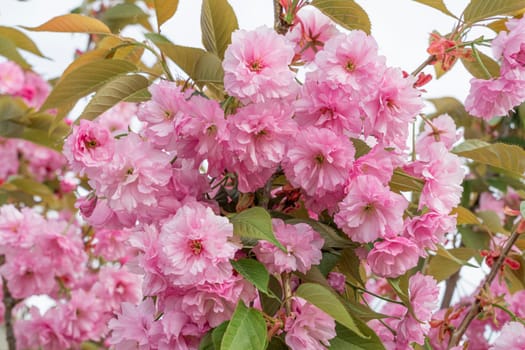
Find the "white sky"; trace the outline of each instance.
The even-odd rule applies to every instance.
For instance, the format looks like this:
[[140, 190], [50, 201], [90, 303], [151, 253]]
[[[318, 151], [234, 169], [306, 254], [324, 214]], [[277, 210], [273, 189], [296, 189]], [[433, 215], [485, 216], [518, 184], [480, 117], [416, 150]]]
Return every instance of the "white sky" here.
[[[433, 29], [446, 34], [454, 24], [454, 20], [438, 11], [410, 0], [357, 0], [369, 14], [372, 24], [372, 34], [378, 42], [381, 54], [385, 55], [389, 65], [400, 67], [409, 72], [413, 70], [427, 57], [426, 50], [429, 34]], [[48, 78], [56, 77], [71, 62], [75, 48], [84, 49], [86, 41], [84, 34], [35, 33], [29, 32], [30, 37], [36, 41], [44, 54], [52, 59], [49, 61], [35, 57], [29, 57], [29, 61], [34, 65], [34, 69]], [[27, 1], [9, 0], [0, 0], [0, 25], [15, 25], [36, 26], [57, 15], [64, 14], [81, 4], [81, 0], [31, 0]], [[199, 21], [201, 0], [180, 0], [178, 10], [174, 17], [163, 26], [163, 34], [175, 43], [190, 46], [201, 46]], [[272, 0], [229, 0], [237, 15], [240, 28], [252, 29], [264, 24], [272, 26], [273, 22]], [[429, 91], [425, 97], [455, 96], [463, 101], [468, 92], [470, 77], [460, 63], [454, 69], [439, 80], [434, 80], [425, 88]], [[469, 1], [466, 0], [444, 0], [453, 13], [459, 14]], [[425, 72], [432, 71], [430, 66]], [[140, 35], [140, 31], [133, 34]]]

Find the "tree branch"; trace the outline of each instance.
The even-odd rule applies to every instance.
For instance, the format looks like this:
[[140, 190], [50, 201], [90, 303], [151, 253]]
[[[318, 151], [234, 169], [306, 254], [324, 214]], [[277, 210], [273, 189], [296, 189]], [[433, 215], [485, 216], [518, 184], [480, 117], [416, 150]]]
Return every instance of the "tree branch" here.
[[478, 315], [482, 312], [482, 308], [480, 304], [480, 295], [483, 290], [489, 289], [491, 284], [497, 275], [512, 247], [519, 237], [520, 234], [516, 231], [514, 231], [509, 238], [501, 252], [501, 253], [497, 261], [493, 265], [486, 279], [476, 297], [476, 299], [471, 306], [469, 311], [463, 319], [461, 323], [452, 334], [448, 346], [448, 350], [457, 345], [458, 345], [462, 337], [470, 324], [474, 319]]
[[[4, 320], [6, 336], [6, 341], [8, 345], [8, 350], [16, 350], [16, 339], [14, 333], [13, 323], [12, 318], [12, 311], [13, 309], [19, 301], [13, 298], [9, 290], [7, 285], [7, 281], [2, 277], [3, 300], [2, 300], [5, 308], [4, 313]], [[5, 263], [5, 256], [1, 254], [0, 259], [0, 267]]]

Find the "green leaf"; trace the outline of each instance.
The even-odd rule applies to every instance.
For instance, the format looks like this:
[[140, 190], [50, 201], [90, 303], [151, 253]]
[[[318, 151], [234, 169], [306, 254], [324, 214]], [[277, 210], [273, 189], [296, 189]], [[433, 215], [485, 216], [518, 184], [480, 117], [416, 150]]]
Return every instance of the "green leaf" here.
[[481, 218], [483, 225], [490, 233], [497, 233], [510, 234], [510, 232], [503, 227], [500, 218], [495, 211], [478, 211], [477, 214], [479, 218]]
[[162, 35], [154, 33], [149, 33], [144, 35], [150, 40], [169, 58], [175, 63], [192, 79], [196, 82], [212, 82], [222, 84], [223, 75], [224, 75], [220, 59], [213, 54], [199, 48], [188, 47], [176, 45], [172, 43]]
[[454, 207], [450, 214], [451, 215], [457, 214], [457, 225], [470, 224], [480, 224], [480, 222], [476, 215], [466, 208], [461, 206], [459, 206], [455, 208]]
[[159, 27], [168, 20], [174, 15], [176, 11], [178, 6], [179, 0], [154, 0], [155, 11], [157, 19], [158, 27]]
[[286, 223], [291, 224], [304, 223], [310, 226], [323, 237], [324, 241], [324, 247], [329, 248], [341, 248], [352, 247], [356, 244], [347, 238], [339, 234], [337, 230], [330, 226], [315, 220], [308, 218], [306, 219], [294, 218], [284, 220]]
[[12, 98], [11, 96], [0, 96], [0, 136], [9, 137], [18, 137], [23, 133], [24, 127], [18, 120], [24, 115], [25, 104], [19, 99]]
[[525, 218], [525, 201], [521, 201], [523, 202], [520, 202], [520, 211], [522, 218]]
[[18, 48], [23, 50], [34, 54], [41, 57], [45, 57], [33, 41], [24, 33], [12, 27], [0, 26], [0, 37], [3, 37], [13, 42]]
[[438, 10], [447, 15], [452, 17], [457, 18], [455, 15], [450, 12], [444, 3], [443, 0], [412, 0], [417, 2], [428, 6]]
[[267, 331], [266, 324], [263, 317], [259, 311], [246, 307], [241, 299], [238, 304], [236, 309], [229, 323], [223, 336], [220, 348], [222, 350], [265, 350], [267, 343], [266, 335]]
[[367, 338], [360, 337], [339, 323], [336, 323], [336, 337], [330, 340], [330, 350], [346, 350], [350, 349], [354, 350], [385, 350], [384, 345], [377, 335], [365, 324], [362, 321], [356, 320], [362, 332], [367, 335]]
[[349, 248], [344, 250], [343, 251], [339, 263], [339, 267], [340, 271], [344, 274], [349, 278], [349, 277], [362, 286], [366, 286], [361, 276], [360, 271], [360, 265], [361, 261], [355, 253], [355, 249]]
[[[461, 62], [470, 74], [474, 77], [481, 79], [488, 79], [487, 75], [484, 69], [476, 59], [468, 58], [470, 59], [461, 58]], [[478, 55], [480, 56], [481, 61], [488, 72], [492, 77], [498, 77], [499, 75], [500, 67], [498, 63], [494, 60], [488, 56], [478, 51]]]
[[[259, 294], [260, 301], [262, 306], [262, 310], [267, 314], [271, 316], [275, 315], [279, 309], [281, 309], [282, 305], [281, 301], [283, 292], [282, 291], [282, 287], [280, 282], [271, 274], [269, 277], [269, 289], [272, 295], [274, 295], [271, 297], [265, 294]], [[273, 297], [274, 296], [277, 296], [277, 298]]]
[[66, 105], [70, 103], [76, 103], [79, 99], [96, 90], [119, 75], [134, 71], [137, 69], [135, 65], [123, 60], [99, 60], [85, 64], [75, 69], [69, 74], [61, 79], [55, 86], [41, 108], [41, 110], [46, 110], [55, 107]]
[[139, 24], [150, 31], [154, 30], [148, 20], [148, 15], [138, 6], [132, 3], [122, 3], [111, 7], [102, 15], [103, 22], [107, 24], [111, 31], [117, 33], [124, 27], [131, 24]]
[[269, 274], [263, 264], [256, 260], [252, 259], [241, 259], [239, 260], [232, 260], [230, 261], [234, 269], [242, 275], [247, 280], [253, 284], [257, 289], [263, 292], [268, 295], [271, 293], [268, 289], [269, 278]]
[[[437, 255], [431, 256], [428, 265], [427, 274], [432, 276], [439, 282], [447, 279], [464, 265], [465, 265], [465, 262], [475, 255], [476, 251], [471, 248], [455, 248], [448, 250], [448, 254], [442, 253], [441, 255]], [[455, 258], [450, 258], [450, 255], [454, 257]]]
[[517, 174], [522, 176], [525, 171], [525, 150], [517, 146], [500, 143], [488, 144], [479, 140], [468, 140], [453, 149], [454, 153], [460, 156], [468, 158], [480, 163], [503, 169]]
[[413, 176], [409, 175], [401, 169], [399, 168], [394, 171], [391, 179], [389, 184], [390, 188], [393, 192], [398, 192], [406, 191], [421, 192], [424, 185], [424, 181]]
[[36, 27], [22, 27], [31, 31], [60, 32], [96, 33], [97, 34], [111, 34], [110, 29], [102, 22], [94, 18], [77, 14], [68, 14], [55, 17], [41, 25]]
[[338, 297], [325, 287], [314, 283], [302, 283], [296, 291], [296, 295], [306, 300], [320, 309], [360, 337], [366, 338], [366, 337], [357, 326], [352, 316], [348, 312], [345, 307], [338, 298]]
[[0, 37], [0, 56], [4, 56], [9, 60], [15, 62], [23, 68], [28, 69], [31, 67], [18, 51], [16, 46], [14, 42], [4, 37]]
[[92, 120], [118, 103], [127, 99], [134, 95], [136, 93], [148, 87], [149, 80], [140, 75], [135, 74], [133, 75], [124, 75], [118, 76], [100, 88], [88, 104], [79, 118]]
[[212, 341], [215, 348], [215, 349], [219, 350], [225, 333], [227, 328], [229, 324], [229, 321], [225, 321], [215, 328], [212, 332]]
[[52, 191], [49, 187], [41, 183], [29, 178], [19, 177], [10, 178], [6, 185], [14, 186], [17, 189], [29, 195], [33, 196], [37, 196], [41, 198], [45, 202], [52, 206], [56, 203], [57, 200]]
[[238, 23], [234, 12], [227, 0], [205, 0], [202, 2], [201, 15], [201, 21], [202, 41], [205, 48], [210, 52], [216, 55], [221, 59], [224, 58], [224, 53], [226, 49], [231, 42], [231, 36], [232, 32], [238, 29]]
[[507, 14], [521, 9], [525, 8], [525, 0], [471, 0], [469, 4], [465, 9], [464, 14], [464, 20], [468, 23], [474, 23], [494, 16]]
[[272, 225], [271, 217], [267, 211], [260, 207], [253, 207], [233, 216], [230, 220], [233, 225], [234, 234], [243, 237], [249, 238], [262, 239], [272, 243], [285, 252], [287, 251], [282, 244], [275, 238]]
[[441, 246], [438, 246], [436, 253], [438, 255], [453, 261], [461, 265], [477, 268], [478, 266], [469, 263], [468, 260], [476, 254], [476, 250], [469, 248], [460, 248], [448, 249], [448, 250]]
[[315, 0], [310, 4], [317, 8], [327, 16], [331, 18], [335, 22], [345, 28], [351, 30], [355, 29], [362, 30], [368, 34], [370, 34], [371, 28], [371, 24], [367, 13], [356, 3], [352, 0]]
[[354, 146], [355, 150], [355, 157], [356, 159], [368, 153], [371, 149], [371, 147], [366, 144], [366, 142], [362, 140], [354, 138], [350, 138]]

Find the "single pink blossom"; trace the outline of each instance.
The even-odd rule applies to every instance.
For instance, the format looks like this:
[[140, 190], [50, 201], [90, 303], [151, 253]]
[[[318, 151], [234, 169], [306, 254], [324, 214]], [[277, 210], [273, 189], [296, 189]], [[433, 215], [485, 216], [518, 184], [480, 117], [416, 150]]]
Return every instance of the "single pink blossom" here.
[[363, 175], [357, 177], [350, 182], [347, 191], [347, 195], [339, 205], [340, 211], [333, 217], [336, 223], [353, 241], [365, 243], [371, 242], [388, 234], [394, 232], [401, 232], [403, 225], [403, 215], [404, 211], [408, 206], [408, 201], [401, 195], [393, 192], [379, 180], [373, 176], [367, 175]]
[[442, 142], [448, 150], [452, 149], [453, 145], [463, 137], [463, 132], [457, 129], [454, 121], [448, 114], [444, 114], [424, 123], [424, 131], [419, 134], [416, 143], [416, 150], [428, 148], [433, 143], [438, 142]]
[[116, 315], [116, 318], [110, 320], [108, 327], [112, 331], [109, 339], [109, 343], [115, 345], [116, 349], [136, 349], [145, 350], [150, 349], [149, 344], [149, 338], [153, 325], [156, 314], [155, 306], [151, 298], [147, 298], [138, 305], [125, 302], [121, 304], [121, 312]]
[[39, 109], [48, 96], [51, 89], [50, 85], [43, 78], [36, 74], [29, 71], [25, 73], [24, 85], [16, 94], [17, 96], [21, 96], [28, 105], [28, 106]]
[[324, 241], [321, 236], [308, 225], [301, 223], [294, 225], [287, 224], [283, 221], [279, 219], [273, 219], [272, 224], [276, 238], [285, 247], [286, 253], [270, 242], [260, 240], [253, 250], [256, 255], [258, 260], [264, 263], [270, 273], [278, 273], [297, 271], [305, 273], [313, 266], [320, 263], [322, 256], [321, 251]]
[[134, 103], [124, 102], [120, 102], [114, 106], [100, 115], [94, 121], [104, 128], [110, 131], [113, 135], [117, 136], [121, 134], [127, 133], [131, 125], [131, 121], [133, 117], [137, 114], [138, 106]]
[[430, 211], [420, 216], [405, 219], [405, 225], [404, 236], [405, 236], [415, 242], [422, 251], [426, 249], [436, 250], [436, 244], [440, 244], [444, 243], [445, 234], [454, 231], [456, 227], [456, 216], [452, 216], [447, 214], [442, 214], [434, 211]]
[[376, 242], [367, 257], [367, 262], [374, 274], [383, 277], [395, 278], [403, 274], [412, 267], [416, 266], [420, 255], [420, 250], [415, 243], [405, 237], [397, 236], [398, 237], [387, 238], [380, 242]]
[[291, 44], [286, 41], [283, 36], [278, 35], [274, 30], [267, 27], [259, 27], [253, 31], [237, 30], [232, 35], [232, 42], [226, 51], [223, 63], [224, 73], [224, 85], [227, 92], [231, 95], [237, 97], [243, 102], [263, 102], [272, 99], [282, 99], [293, 98], [296, 94], [298, 86], [294, 79], [294, 74], [288, 67], [294, 55], [294, 50]]
[[499, 336], [491, 347], [490, 350], [504, 350], [517, 349], [515, 350], [525, 349], [525, 327], [521, 323], [517, 322], [508, 322], [503, 328]]
[[295, 296], [292, 300], [292, 315], [286, 320], [285, 327], [286, 334], [285, 339], [286, 344], [293, 350], [301, 350], [305, 349], [314, 350], [323, 350], [330, 345], [330, 339], [334, 338], [336, 334], [335, 329], [335, 323], [334, 319], [315, 306], [303, 299]]
[[522, 70], [525, 66], [525, 20], [521, 19], [510, 19], [505, 23], [507, 27], [508, 31], [500, 31], [497, 37], [492, 40], [492, 49], [495, 57], [502, 60], [501, 73], [504, 74], [510, 70], [517, 68]]
[[327, 277], [327, 281], [331, 287], [339, 293], [342, 294], [344, 293], [346, 285], [345, 282], [346, 282], [346, 278], [344, 274], [337, 272], [330, 272]]
[[0, 93], [13, 95], [20, 91], [24, 85], [24, 73], [22, 69], [16, 63], [9, 61], [0, 63]]

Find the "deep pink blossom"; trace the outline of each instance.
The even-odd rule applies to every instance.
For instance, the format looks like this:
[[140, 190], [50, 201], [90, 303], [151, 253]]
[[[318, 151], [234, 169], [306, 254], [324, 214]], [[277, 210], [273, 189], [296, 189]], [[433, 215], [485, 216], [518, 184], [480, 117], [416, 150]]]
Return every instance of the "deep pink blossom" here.
[[516, 68], [520, 69], [524, 69], [525, 65], [525, 20], [521, 19], [510, 19], [505, 23], [508, 31], [500, 31], [497, 37], [492, 40], [492, 49], [495, 57], [502, 60], [501, 73], [504, 74], [508, 71]]
[[367, 256], [367, 262], [374, 274], [383, 277], [395, 278], [403, 274], [408, 270], [417, 264], [420, 254], [420, 250], [415, 243], [405, 237], [397, 236], [398, 237], [387, 238], [380, 242], [375, 243], [374, 246]]
[[353, 241], [362, 243], [371, 242], [388, 234], [400, 232], [403, 226], [403, 213], [408, 205], [408, 201], [401, 195], [390, 191], [389, 187], [384, 185], [375, 176], [363, 175], [357, 177], [350, 182], [347, 191], [347, 195], [339, 205], [340, 211], [333, 217], [336, 223]]
[[327, 281], [331, 287], [339, 293], [343, 294], [345, 290], [346, 284], [346, 276], [343, 274], [339, 272], [330, 272], [327, 277]]
[[152, 298], [147, 298], [138, 305], [136, 305], [126, 302], [122, 303], [122, 308], [120, 313], [118, 313], [116, 319], [109, 320], [109, 328], [112, 332], [108, 343], [115, 345], [115, 349], [136, 349], [145, 350], [150, 349], [149, 344], [149, 337], [154, 325], [153, 325], [156, 314], [156, 310]]
[[36, 74], [29, 71], [25, 73], [24, 84], [20, 90], [16, 92], [16, 96], [21, 96], [28, 105], [28, 106], [39, 109], [48, 96], [51, 89], [50, 85], [43, 78]]
[[239, 30], [232, 33], [232, 42], [226, 51], [223, 63], [224, 73], [224, 87], [229, 94], [238, 98], [244, 102], [263, 102], [272, 99], [293, 98], [297, 91], [298, 86], [294, 79], [294, 75], [288, 66], [291, 62], [294, 55], [293, 46], [285, 40], [283, 36], [278, 35], [274, 30], [267, 27], [259, 27], [253, 31]]
[[260, 262], [264, 263], [270, 273], [278, 273], [297, 271], [305, 273], [309, 270], [311, 266], [319, 264], [322, 257], [321, 251], [324, 241], [318, 233], [312, 229], [309, 225], [302, 223], [294, 225], [287, 224], [283, 221], [279, 219], [273, 219], [272, 223], [276, 239], [285, 247], [286, 253], [270, 242], [260, 240], [253, 250]]
[[285, 341], [291, 350], [301, 350], [305, 349], [314, 350], [323, 350], [330, 345], [330, 339], [334, 338], [336, 334], [335, 329], [335, 323], [334, 319], [315, 306], [303, 299], [295, 296], [292, 300], [292, 315], [286, 320], [285, 327], [286, 334]]

